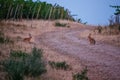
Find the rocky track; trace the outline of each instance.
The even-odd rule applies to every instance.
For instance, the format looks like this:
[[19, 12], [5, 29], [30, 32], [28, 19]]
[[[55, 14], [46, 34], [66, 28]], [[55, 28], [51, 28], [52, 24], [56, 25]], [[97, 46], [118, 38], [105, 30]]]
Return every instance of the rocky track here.
[[87, 66], [89, 70], [88, 73], [89, 78], [90, 76], [90, 80], [120, 80], [120, 48], [100, 42], [97, 42], [96, 45], [90, 45], [87, 39], [81, 38], [76, 37], [80, 34], [82, 34], [82, 32], [88, 28], [84, 28], [82, 29], [76, 28], [74, 29], [59, 31], [48, 32], [40, 36], [38, 36], [38, 40], [42, 43], [44, 44], [53, 50], [55, 50], [59, 52], [60, 54], [64, 54], [72, 56], [79, 60], [80, 62], [83, 66]]

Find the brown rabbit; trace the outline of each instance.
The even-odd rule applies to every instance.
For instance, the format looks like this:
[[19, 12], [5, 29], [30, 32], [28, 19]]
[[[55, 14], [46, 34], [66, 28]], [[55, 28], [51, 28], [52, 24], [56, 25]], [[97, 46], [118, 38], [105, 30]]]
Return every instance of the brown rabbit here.
[[30, 42], [30, 41], [32, 37], [30, 33], [28, 38], [24, 38], [23, 41], [26, 42]]
[[88, 37], [90, 44], [94, 44], [94, 46], [96, 42], [94, 38], [91, 37], [91, 32], [88, 36]]

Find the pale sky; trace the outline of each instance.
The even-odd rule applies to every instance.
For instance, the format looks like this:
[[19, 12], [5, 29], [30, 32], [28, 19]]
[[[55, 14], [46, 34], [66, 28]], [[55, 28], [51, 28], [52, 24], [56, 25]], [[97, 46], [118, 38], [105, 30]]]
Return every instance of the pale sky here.
[[108, 24], [108, 19], [109, 19], [112, 14], [113, 16], [113, 14], [115, 10], [112, 8], [108, 6], [111, 5], [119, 5], [120, 7], [120, 0], [39, 0], [43, 2], [44, 1], [46, 1], [48, 3], [54, 4], [56, 3], [60, 5], [61, 6], [65, 7], [65, 8], [70, 10], [71, 12], [71, 14], [74, 14], [79, 15], [75, 17], [77, 18], [81, 18], [83, 22], [88, 22], [88, 24], [99, 25], [104, 25]]

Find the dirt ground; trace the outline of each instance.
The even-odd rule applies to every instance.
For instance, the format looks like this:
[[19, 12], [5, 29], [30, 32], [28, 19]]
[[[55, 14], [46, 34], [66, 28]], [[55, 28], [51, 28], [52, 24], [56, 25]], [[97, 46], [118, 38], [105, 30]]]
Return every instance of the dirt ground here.
[[[9, 54], [8, 52], [12, 49], [16, 50], [20, 49], [24, 51], [28, 51], [29, 52], [34, 46], [38, 48], [42, 48], [44, 51], [44, 59], [47, 65], [47, 73], [43, 74], [42, 76], [42, 80], [72, 80], [72, 74], [75, 73], [80, 72], [86, 65], [88, 68], [88, 77], [92, 80], [120, 80], [120, 71], [119, 73], [120, 67], [120, 35], [112, 35], [108, 36], [95, 34], [92, 31], [93, 28], [91, 28], [88, 26], [74, 22], [69, 21], [59, 20], [59, 22], [64, 23], [65, 23], [70, 26], [70, 28], [64, 27], [65, 28], [59, 27], [55, 27], [54, 25], [56, 21], [52, 21], [36, 20], [31, 21], [27, 20], [22, 20], [24, 21], [20, 21], [14, 22], [16, 21], [8, 21], [3, 23], [5, 24], [1, 24], [0, 29], [0, 31], [4, 33], [5, 35], [10, 37], [14, 42], [14, 43], [0, 45], [0, 50], [1, 54], [0, 55], [0, 59], [8, 58]], [[48, 64], [48, 61], [65, 61], [70, 65], [72, 69], [67, 71], [61, 70], [52, 69]], [[94, 37], [96, 41], [96, 45], [90, 45], [88, 40], [87, 37], [89, 33], [92, 33], [92, 37]], [[29, 34], [33, 35], [32, 36], [31, 43], [23, 42], [24, 38], [28, 37]], [[2, 76], [2, 72], [0, 75]], [[0, 78], [2, 80], [4, 78]], [[32, 79], [27, 79], [30, 80]]]

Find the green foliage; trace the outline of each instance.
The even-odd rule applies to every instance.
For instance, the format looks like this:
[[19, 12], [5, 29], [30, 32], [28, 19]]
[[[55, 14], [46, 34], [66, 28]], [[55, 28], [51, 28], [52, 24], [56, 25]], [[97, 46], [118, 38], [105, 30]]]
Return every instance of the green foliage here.
[[68, 24], [65, 23], [55, 22], [55, 26], [58, 27], [68, 27], [66, 25]]
[[27, 53], [23, 52], [18, 50], [18, 51], [11, 50], [10, 55], [11, 58], [25, 58], [29, 56]]
[[75, 20], [75, 21], [79, 23], [84, 24], [85, 24], [86, 26], [87, 22], [83, 22], [80, 18]]
[[49, 65], [53, 68], [66, 70], [70, 69], [70, 67], [65, 61], [61, 62], [55, 62], [51, 61], [53, 62], [49, 61]]
[[0, 43], [4, 43], [4, 38], [0, 36]]
[[44, 61], [42, 59], [42, 53], [43, 53], [42, 49], [39, 49], [33, 48], [31, 56], [27, 57], [25, 60], [25, 67], [26, 65], [25, 75], [30, 76], [31, 76], [35, 77], [40, 75], [46, 72]]
[[1, 31], [0, 33], [0, 43], [4, 43], [5, 41], [4, 35]]
[[0, 63], [3, 65], [5, 73], [6, 71], [8, 75], [7, 75], [9, 80], [25, 80], [23, 79], [24, 73], [24, 67], [25, 69], [24, 62], [21, 60], [17, 61], [12, 59], [8, 59]]
[[113, 14], [118, 15], [120, 14], [120, 6], [118, 5], [112, 6], [114, 5], [111, 5], [109, 6], [115, 9], [115, 13]]
[[88, 68], [87, 70], [87, 66], [83, 71], [80, 72], [82, 73], [77, 73], [73, 75], [73, 80], [89, 80], [87, 76]]
[[70, 14], [70, 11], [68, 9], [64, 9], [64, 7], [62, 7], [56, 4], [55, 5], [49, 4], [45, 2], [41, 2], [40, 0], [32, 1], [34, 0], [0, 0], [0, 19], [23, 19], [21, 18], [28, 19], [53, 19], [51, 20], [58, 19], [66, 19], [73, 20], [73, 18]]
[[32, 53], [30, 54], [20, 51], [12, 51], [9, 58], [5, 60], [0, 62], [0, 63], [3, 67], [3, 70], [8, 73], [8, 76], [9, 80], [24, 80], [24, 76], [28, 76], [35, 77], [39, 76], [44, 73], [46, 72], [45, 65], [42, 59], [42, 53], [43, 53], [41, 49], [39, 49], [33, 48]]
[[9, 39], [11, 38], [4, 36], [4, 33], [0, 32], [0, 41], [1, 45], [3, 43], [13, 43], [13, 41]]

